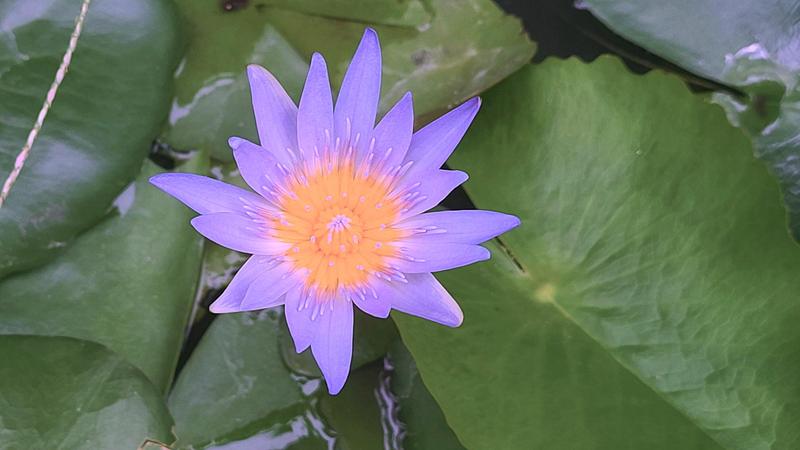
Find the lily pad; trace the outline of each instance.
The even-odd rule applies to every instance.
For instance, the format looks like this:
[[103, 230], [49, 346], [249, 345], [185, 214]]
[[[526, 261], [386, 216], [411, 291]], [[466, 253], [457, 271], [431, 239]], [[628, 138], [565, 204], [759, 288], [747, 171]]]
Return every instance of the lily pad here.
[[[99, 221], [107, 212], [112, 201], [137, 174], [149, 147], [168, 111], [173, 72], [180, 52], [176, 13], [169, 0], [148, 0], [132, 3], [125, 0], [99, 0], [91, 3], [71, 64], [27, 161], [0, 212], [0, 276], [36, 266], [53, 257], [79, 233]], [[0, 11], [3, 22], [0, 44], [0, 119], [4, 126], [0, 136], [0, 182], [5, 180], [34, 123], [66, 49], [81, 3], [73, 0], [49, 0], [41, 2], [3, 2]]]
[[22, 449], [136, 449], [147, 441], [170, 443], [173, 439], [171, 432], [172, 420], [157, 388], [153, 386], [144, 374], [121, 357], [96, 343], [71, 338], [17, 335], [0, 336], [0, 392], [0, 434], [3, 448]]
[[[98, 342], [117, 352], [143, 371], [155, 385], [164, 390], [169, 386], [183, 339], [183, 333], [192, 305], [200, 269], [202, 240], [187, 224], [193, 212], [151, 186], [146, 180], [159, 171], [152, 163], [147, 162], [137, 181], [129, 186], [117, 202], [117, 213], [77, 238], [76, 242], [55, 260], [40, 268], [10, 277], [0, 282], [0, 334], [28, 334], [69, 336]], [[186, 165], [186, 170], [197, 171], [197, 161]]]
[[721, 91], [714, 99], [725, 107], [732, 123], [742, 128], [752, 139], [756, 156], [766, 162], [783, 187], [785, 202], [790, 214], [790, 226], [795, 238], [800, 240], [800, 112], [800, 11], [795, 0], [743, 1], [733, 2], [721, 0], [683, 0], [666, 2], [655, 0], [624, 2], [608, 0], [584, 0], [582, 4], [615, 31], [656, 54], [700, 75], [735, 87], [745, 93], [744, 97]]
[[727, 123], [719, 107], [692, 93], [676, 78], [656, 71], [644, 76], [631, 75], [618, 60], [604, 57], [591, 64], [552, 60], [523, 70], [486, 95], [483, 110], [449, 165], [471, 173], [465, 188], [478, 207], [519, 214], [524, 225], [502, 237], [503, 246], [492, 245], [493, 261], [441, 274], [441, 279], [464, 308], [465, 324], [456, 331], [400, 315], [395, 318], [402, 336], [416, 360], [422, 377], [462, 442], [469, 448], [707, 449], [721, 447], [732, 449], [794, 449], [800, 446], [796, 425], [800, 420], [799, 335], [800, 249], [787, 237], [776, 183], [750, 153], [747, 139]]
[[[193, 38], [186, 58], [177, 78], [177, 93], [165, 139], [175, 147], [208, 149], [216, 159], [230, 160], [231, 156], [226, 143], [228, 136], [235, 135], [257, 140], [244, 68], [249, 63], [261, 64], [274, 74], [294, 99], [298, 100], [305, 78], [308, 60], [314, 51], [322, 52], [327, 60], [334, 88], [338, 87], [354, 50], [366, 26], [374, 26], [380, 35], [383, 55], [383, 93], [380, 110], [385, 111], [408, 90], [414, 91], [417, 116], [424, 117], [445, 109], [489, 87], [517, 69], [531, 58], [535, 47], [525, 36], [518, 20], [505, 14], [490, 0], [426, 0], [425, 14], [412, 21], [424, 21], [415, 27], [394, 25], [376, 15], [364, 17], [365, 11], [383, 11], [385, 15], [408, 6], [408, 11], [417, 11], [415, 1], [370, 2], [371, 9], [336, 8], [340, 2], [288, 2], [276, 0], [262, 4], [251, 2], [232, 11], [225, 11], [214, 3], [183, 0], [178, 3], [188, 20]], [[394, 5], [388, 8], [378, 7], [385, 3]]]

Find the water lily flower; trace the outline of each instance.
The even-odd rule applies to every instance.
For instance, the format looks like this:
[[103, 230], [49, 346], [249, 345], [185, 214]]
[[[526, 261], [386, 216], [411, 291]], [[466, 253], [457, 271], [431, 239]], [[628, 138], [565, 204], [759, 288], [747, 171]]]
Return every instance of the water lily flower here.
[[310, 347], [332, 394], [340, 392], [348, 375], [353, 352], [353, 305], [373, 316], [385, 319], [393, 309], [453, 327], [460, 326], [464, 317], [457, 303], [431, 274], [488, 259], [491, 253], [479, 244], [520, 224], [518, 217], [484, 210], [426, 212], [467, 179], [466, 172], [440, 169], [463, 136], [480, 107], [480, 100], [474, 97], [415, 133], [411, 93], [404, 95], [375, 126], [380, 90], [381, 58], [378, 36], [367, 28], [346, 73], [337, 100], [333, 102], [325, 60], [318, 53], [313, 56], [298, 107], [271, 73], [254, 64], [247, 68], [260, 145], [235, 136], [228, 140], [241, 175], [253, 192], [196, 174], [171, 173], [154, 176], [150, 182], [201, 214], [191, 222], [195, 229], [213, 242], [237, 251], [252, 254], [210, 309], [216, 313], [242, 312], [285, 305], [285, 316], [298, 353]]

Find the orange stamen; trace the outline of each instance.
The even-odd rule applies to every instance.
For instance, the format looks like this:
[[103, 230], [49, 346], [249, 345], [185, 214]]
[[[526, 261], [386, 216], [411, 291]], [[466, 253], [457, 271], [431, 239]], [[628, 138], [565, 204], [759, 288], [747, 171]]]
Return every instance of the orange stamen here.
[[287, 176], [285, 193], [279, 196], [276, 203], [282, 213], [281, 217], [270, 219], [274, 237], [291, 245], [285, 255], [297, 270], [307, 270], [306, 287], [315, 289], [322, 294], [334, 294], [343, 289], [356, 289], [365, 285], [368, 275], [389, 270], [387, 259], [398, 254], [396, 241], [406, 235], [404, 231], [392, 227], [404, 205], [400, 200], [390, 197], [393, 179], [356, 168], [352, 158], [338, 158], [334, 155], [323, 159], [327, 161], [312, 168], [300, 168], [298, 173]]

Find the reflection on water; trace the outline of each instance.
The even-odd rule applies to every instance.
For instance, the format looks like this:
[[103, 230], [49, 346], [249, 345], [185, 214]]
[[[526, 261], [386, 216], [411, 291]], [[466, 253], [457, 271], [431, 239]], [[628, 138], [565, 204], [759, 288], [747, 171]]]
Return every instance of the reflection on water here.
[[394, 372], [394, 367], [389, 357], [383, 358], [383, 367], [378, 376], [378, 385], [375, 391], [375, 396], [380, 410], [383, 435], [384, 449], [389, 450], [398, 450], [402, 449], [402, 441], [405, 435], [405, 425], [398, 419], [399, 407], [397, 399], [391, 389], [391, 378]]
[[122, 191], [112, 203], [112, 206], [118, 210], [120, 216], [124, 216], [131, 208], [135, 200], [136, 194], [136, 187], [135, 183], [131, 183]]
[[325, 430], [319, 417], [309, 410], [303, 415], [295, 417], [285, 424], [278, 424], [267, 430], [243, 440], [212, 447], [209, 449], [222, 450], [282, 450], [290, 448], [326, 448], [330, 450], [335, 449], [335, 438]]

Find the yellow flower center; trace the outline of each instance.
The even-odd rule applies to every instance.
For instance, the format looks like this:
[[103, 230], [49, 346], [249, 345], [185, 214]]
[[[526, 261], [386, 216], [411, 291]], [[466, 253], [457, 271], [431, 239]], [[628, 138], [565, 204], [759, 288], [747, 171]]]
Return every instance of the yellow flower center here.
[[311, 169], [305, 168], [287, 176], [287, 181], [276, 202], [283, 215], [272, 220], [273, 235], [279, 240], [292, 245], [285, 255], [298, 270], [307, 270], [306, 287], [316, 289], [321, 293], [333, 294], [342, 289], [354, 289], [363, 286], [371, 273], [392, 271], [386, 262], [387, 258], [397, 255], [396, 241], [405, 235], [403, 231], [392, 227], [405, 203], [392, 196], [392, 177], [356, 168], [349, 157], [340, 162], [336, 160]]

